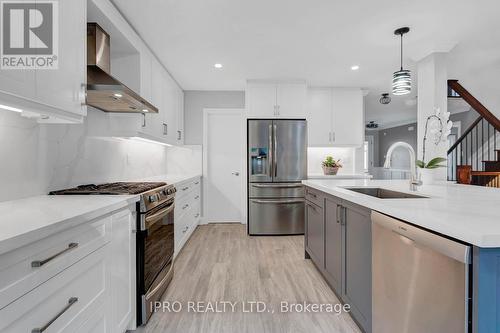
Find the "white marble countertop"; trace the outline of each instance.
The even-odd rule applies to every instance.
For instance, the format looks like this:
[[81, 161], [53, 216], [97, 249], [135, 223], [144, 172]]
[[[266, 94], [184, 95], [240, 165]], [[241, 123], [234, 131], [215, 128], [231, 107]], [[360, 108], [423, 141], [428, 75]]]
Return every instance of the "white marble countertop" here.
[[348, 190], [344, 187], [378, 187], [415, 194], [409, 190], [408, 180], [337, 180], [313, 179], [302, 181], [305, 185], [346, 200], [393, 217], [480, 247], [500, 247], [500, 211], [497, 207], [500, 203], [500, 189], [466, 185], [461, 185], [445, 182], [438, 184], [421, 186], [416, 194], [426, 196], [430, 198], [400, 199], [380, 199]]
[[[49, 194], [16, 200], [0, 202], [0, 254], [4, 253], [54, 234], [63, 230], [94, 219], [125, 207], [138, 201], [139, 195], [68, 195], [50, 196]], [[201, 176], [202, 175], [163, 175], [135, 180], [136, 181], [162, 181], [172, 185]]]
[[87, 195], [77, 195], [57, 196], [43, 195], [10, 201], [0, 202], [0, 254], [28, 244], [69, 228], [126, 207], [139, 199], [138, 195], [103, 196]]
[[308, 174], [308, 179], [370, 179], [374, 176], [367, 174], [340, 174], [334, 175], [314, 174]]

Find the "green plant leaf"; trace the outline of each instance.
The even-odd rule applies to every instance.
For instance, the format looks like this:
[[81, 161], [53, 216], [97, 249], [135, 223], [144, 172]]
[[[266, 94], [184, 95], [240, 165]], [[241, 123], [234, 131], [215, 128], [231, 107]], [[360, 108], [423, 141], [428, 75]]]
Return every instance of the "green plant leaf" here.
[[438, 157], [434, 158], [428, 162], [426, 168], [432, 169], [441, 167], [445, 167], [445, 165], [443, 165], [439, 164], [439, 163], [447, 161], [447, 159], [442, 157]]
[[425, 168], [425, 163], [423, 161], [419, 160], [416, 161], [416, 166], [420, 168]]

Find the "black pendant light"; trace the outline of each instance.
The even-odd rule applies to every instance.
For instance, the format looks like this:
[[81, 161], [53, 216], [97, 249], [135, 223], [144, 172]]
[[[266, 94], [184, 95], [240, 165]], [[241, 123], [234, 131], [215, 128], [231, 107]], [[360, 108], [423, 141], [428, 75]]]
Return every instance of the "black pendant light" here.
[[389, 93], [383, 93], [380, 98], [379, 102], [384, 105], [389, 104], [391, 101], [391, 96], [390, 98]]
[[393, 73], [392, 87], [392, 91], [394, 95], [403, 95], [407, 94], [411, 92], [411, 71], [403, 69], [403, 35], [409, 32], [411, 30], [407, 27], [403, 27], [395, 30], [394, 35], [401, 35], [401, 65], [400, 70]]

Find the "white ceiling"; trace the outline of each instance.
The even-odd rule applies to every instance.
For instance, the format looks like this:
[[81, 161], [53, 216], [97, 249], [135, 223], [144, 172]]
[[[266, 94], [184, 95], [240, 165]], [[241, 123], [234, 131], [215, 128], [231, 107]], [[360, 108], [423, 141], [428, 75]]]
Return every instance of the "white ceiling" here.
[[[417, 0], [360, 0], [356, 1], [330, 0], [113, 0], [116, 5], [185, 90], [244, 90], [246, 79], [287, 78], [305, 79], [312, 86], [364, 87], [371, 91], [367, 97], [367, 120], [386, 122], [407, 118], [416, 112], [416, 106], [407, 107], [405, 100], [415, 98], [415, 91], [411, 97], [394, 97], [391, 105], [383, 106], [378, 103], [380, 94], [390, 90], [391, 73], [399, 68], [399, 39], [392, 34], [395, 28], [408, 25], [412, 30], [405, 38], [405, 67], [415, 69], [415, 61], [434, 51], [447, 51], [457, 44], [463, 48], [468, 43], [477, 43], [477, 39], [490, 39], [494, 32], [498, 41], [500, 4], [499, 0]], [[225, 67], [219, 71], [212, 66], [221, 62]], [[353, 64], [360, 65], [359, 71], [350, 71]]]

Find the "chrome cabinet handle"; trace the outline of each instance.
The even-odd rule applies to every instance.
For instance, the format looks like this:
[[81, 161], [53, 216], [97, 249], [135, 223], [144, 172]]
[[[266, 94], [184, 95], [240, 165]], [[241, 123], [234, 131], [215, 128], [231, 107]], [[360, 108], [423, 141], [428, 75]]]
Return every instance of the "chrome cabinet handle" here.
[[194, 199], [199, 199], [199, 195], [196, 195]]
[[168, 135], [168, 125], [165, 123], [163, 123], [163, 135]]
[[181, 140], [182, 133], [179, 129], [177, 132], [178, 133], [177, 140]]
[[67, 248], [43, 260], [36, 260], [31, 262], [31, 267], [36, 268], [36, 267], [40, 267], [51, 261], [57, 257], [77, 247], [78, 247], [79, 244], [77, 243], [71, 242], [73, 243], [69, 243]]
[[340, 212], [342, 207], [341, 205], [337, 205], [336, 215], [337, 215], [336, 217], [337, 221], [335, 222], [340, 223], [341, 223], [341, 219]]
[[78, 300], [78, 298], [76, 297], [72, 297], [68, 299], [68, 304], [57, 314], [43, 326], [38, 328], [33, 328], [30, 333], [41, 333], [47, 330], [52, 323], [53, 323], [75, 304]]
[[185, 204], [182, 208], [183, 210], [187, 208], [188, 206], [189, 208], [189, 204]]
[[185, 191], [189, 189], [189, 187], [186, 187], [182, 188], [182, 191]]
[[240, 173], [238, 172], [232, 172], [232, 175], [239, 176]]
[[189, 228], [189, 226], [186, 226], [182, 231], [182, 233], [186, 233]]
[[195, 216], [195, 218], [198, 218], [200, 215], [198, 212]]
[[198, 185], [199, 183], [199, 181], [194, 182], [195, 185]]
[[335, 142], [335, 132], [332, 132], [332, 142]]

